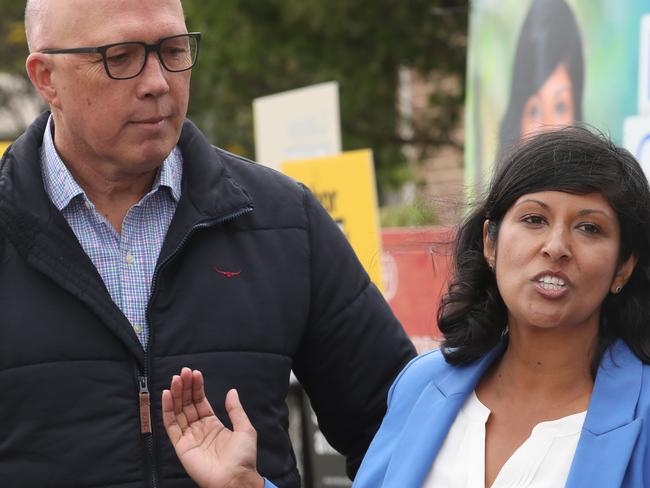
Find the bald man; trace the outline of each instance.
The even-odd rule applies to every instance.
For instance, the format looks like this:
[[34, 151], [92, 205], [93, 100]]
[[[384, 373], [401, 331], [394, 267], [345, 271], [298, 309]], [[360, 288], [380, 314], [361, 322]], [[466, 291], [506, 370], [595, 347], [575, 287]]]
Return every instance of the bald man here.
[[0, 485], [15, 487], [195, 487], [183, 469], [163, 428], [161, 396], [172, 375], [186, 367], [203, 372], [204, 384], [218, 418], [230, 429], [229, 416], [243, 405], [252, 426], [235, 421], [257, 435], [243, 465], [238, 449], [219, 466], [222, 486], [258, 486], [299, 487], [300, 481], [287, 433], [288, 416], [285, 401], [292, 368], [310, 397], [322, 429], [332, 445], [347, 457], [349, 475], [353, 476], [385, 410], [386, 391], [399, 370], [415, 352], [378, 290], [372, 285], [337, 226], [303, 186], [271, 170], [211, 146], [186, 116], [191, 71], [197, 60], [201, 35], [187, 30], [179, 0], [31, 0], [27, 5], [25, 18], [30, 52], [26, 65], [30, 79], [49, 107], [8, 150], [0, 165], [0, 457]]

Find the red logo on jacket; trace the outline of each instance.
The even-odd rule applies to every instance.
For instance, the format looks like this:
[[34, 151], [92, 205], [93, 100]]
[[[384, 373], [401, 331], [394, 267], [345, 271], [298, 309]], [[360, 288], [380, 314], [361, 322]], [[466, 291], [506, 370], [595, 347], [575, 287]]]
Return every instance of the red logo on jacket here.
[[218, 268], [214, 267], [214, 271], [226, 277], [227, 278], [232, 278], [241, 275], [241, 271], [235, 271], [237, 272], [229, 271], [225, 271]]

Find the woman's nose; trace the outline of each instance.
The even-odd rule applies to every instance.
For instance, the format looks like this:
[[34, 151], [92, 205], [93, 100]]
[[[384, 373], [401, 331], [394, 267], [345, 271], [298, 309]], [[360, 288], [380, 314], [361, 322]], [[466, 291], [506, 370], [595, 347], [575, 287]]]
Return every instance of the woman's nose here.
[[558, 227], [555, 228], [551, 227], [548, 232], [542, 248], [542, 253], [546, 256], [554, 260], [571, 257], [571, 251], [570, 238], [568, 230]]

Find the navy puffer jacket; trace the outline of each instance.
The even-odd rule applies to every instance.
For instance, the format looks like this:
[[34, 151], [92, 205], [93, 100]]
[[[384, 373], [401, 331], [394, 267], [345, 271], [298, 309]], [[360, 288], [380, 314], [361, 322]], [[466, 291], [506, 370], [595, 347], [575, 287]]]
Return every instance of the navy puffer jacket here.
[[[291, 368], [308, 392], [322, 428], [331, 444], [347, 456], [349, 473], [354, 474], [384, 414], [387, 390], [399, 370], [415, 354], [411, 344], [376, 288], [372, 285], [341, 232], [306, 188], [281, 174], [211, 146], [191, 122], [186, 122], [179, 142], [184, 160], [182, 195], [159, 257], [147, 313], [151, 333], [147, 353], [141, 346], [129, 322], [113, 302], [97, 272], [63, 217], [50, 202], [42, 183], [39, 154], [47, 117], [45, 113], [9, 148], [0, 165], [0, 485], [10, 487], [116, 487], [125, 488], [194, 486], [181, 468], [161, 424], [160, 394], [183, 365], [204, 371], [207, 393], [221, 419], [227, 419], [222, 403], [228, 389], [236, 387], [259, 436], [258, 469], [279, 487], [298, 487], [300, 483], [287, 432], [286, 396]], [[152, 433], [141, 434], [139, 395], [145, 384], [151, 393]]]

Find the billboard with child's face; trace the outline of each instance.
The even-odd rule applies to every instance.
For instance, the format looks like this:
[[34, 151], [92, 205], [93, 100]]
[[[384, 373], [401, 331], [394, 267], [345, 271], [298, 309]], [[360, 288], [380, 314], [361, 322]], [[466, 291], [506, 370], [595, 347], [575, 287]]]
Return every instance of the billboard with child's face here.
[[635, 143], [625, 140], [631, 121], [646, 116], [640, 84], [644, 78], [640, 69], [649, 53], [643, 53], [643, 16], [650, 13], [650, 3], [645, 0], [477, 0], [471, 3], [467, 85], [465, 162], [466, 182], [469, 188], [480, 188], [487, 182], [494, 164], [513, 145], [528, 135], [575, 123], [584, 123], [608, 134], [619, 144], [625, 143], [634, 153]]

